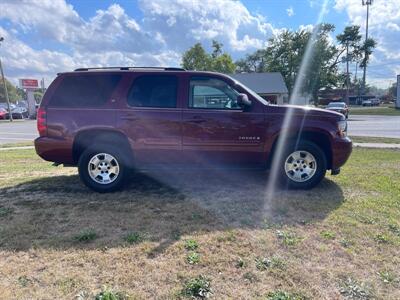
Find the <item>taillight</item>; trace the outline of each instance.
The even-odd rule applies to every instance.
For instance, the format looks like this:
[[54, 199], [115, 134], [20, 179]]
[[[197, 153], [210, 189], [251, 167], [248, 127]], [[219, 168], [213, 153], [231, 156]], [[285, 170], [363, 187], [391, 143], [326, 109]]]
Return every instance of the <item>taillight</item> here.
[[38, 110], [37, 115], [37, 128], [40, 136], [46, 136], [47, 134], [47, 127], [46, 112], [44, 108], [42, 107], [41, 106]]

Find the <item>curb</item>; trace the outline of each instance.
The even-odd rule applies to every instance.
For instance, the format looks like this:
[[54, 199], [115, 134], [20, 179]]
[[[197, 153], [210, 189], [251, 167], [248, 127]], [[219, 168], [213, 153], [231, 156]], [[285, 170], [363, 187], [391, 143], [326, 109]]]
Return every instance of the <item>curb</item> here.
[[34, 146], [24, 146], [20, 147], [10, 147], [0, 148], [0, 151], [15, 150], [33, 149], [34, 149]]
[[400, 144], [386, 143], [353, 143], [353, 145], [354, 147], [369, 148], [389, 149], [400, 149]]

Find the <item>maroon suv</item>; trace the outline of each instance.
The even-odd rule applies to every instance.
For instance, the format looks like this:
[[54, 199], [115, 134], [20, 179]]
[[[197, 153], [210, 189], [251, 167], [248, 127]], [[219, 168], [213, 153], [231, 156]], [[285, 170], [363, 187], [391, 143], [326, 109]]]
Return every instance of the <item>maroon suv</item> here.
[[[121, 187], [127, 177], [127, 172], [131, 169], [165, 168], [190, 167], [212, 168], [222, 166], [268, 168], [276, 158], [279, 168], [279, 179], [291, 188], [311, 188], [322, 180], [327, 170], [337, 175], [352, 151], [352, 142], [346, 135], [347, 126], [343, 115], [325, 110], [291, 106], [272, 105], [239, 82], [226, 75], [216, 73], [187, 71], [177, 68], [124, 68], [104, 68], [82, 69], [60, 74], [49, 87], [39, 108], [37, 121], [40, 137], [35, 140], [36, 153], [44, 159], [59, 164], [78, 166], [81, 179], [89, 187], [99, 192], [113, 191]], [[279, 151], [283, 155], [277, 155], [277, 142], [282, 134], [284, 116], [290, 108], [294, 113], [285, 131], [288, 137]]]

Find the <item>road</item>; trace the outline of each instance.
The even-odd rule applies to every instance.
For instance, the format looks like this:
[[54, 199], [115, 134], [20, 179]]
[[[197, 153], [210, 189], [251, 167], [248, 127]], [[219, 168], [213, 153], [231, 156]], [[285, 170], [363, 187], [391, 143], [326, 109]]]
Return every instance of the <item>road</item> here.
[[7, 120], [2, 120], [0, 123], [0, 144], [16, 143], [23, 142], [33, 141], [38, 135], [36, 124], [36, 120], [14, 120], [12, 123]]
[[[348, 134], [351, 136], [364, 136], [383, 137], [400, 138], [400, 116], [388, 116], [356, 115], [350, 115], [348, 122]], [[35, 120], [15, 120], [14, 122], [0, 121], [0, 144], [31, 141], [38, 136]]]
[[366, 136], [379, 137], [400, 138], [400, 116], [389, 116], [359, 115], [350, 115], [348, 122], [348, 134], [351, 136]]

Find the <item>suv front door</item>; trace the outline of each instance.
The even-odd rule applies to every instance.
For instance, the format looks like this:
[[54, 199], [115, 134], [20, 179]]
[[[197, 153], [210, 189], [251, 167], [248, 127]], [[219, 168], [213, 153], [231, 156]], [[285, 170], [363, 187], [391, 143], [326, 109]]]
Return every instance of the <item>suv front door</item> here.
[[265, 123], [263, 111], [256, 111], [255, 106], [243, 107], [237, 103], [237, 97], [240, 92], [222, 79], [211, 76], [194, 76], [189, 79], [189, 86], [187, 106], [182, 112], [182, 121], [183, 131], [182, 144], [183, 156], [187, 161], [205, 166], [209, 164], [223, 163], [222, 164], [258, 166], [264, 163], [263, 148], [265, 140]]

